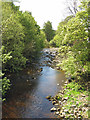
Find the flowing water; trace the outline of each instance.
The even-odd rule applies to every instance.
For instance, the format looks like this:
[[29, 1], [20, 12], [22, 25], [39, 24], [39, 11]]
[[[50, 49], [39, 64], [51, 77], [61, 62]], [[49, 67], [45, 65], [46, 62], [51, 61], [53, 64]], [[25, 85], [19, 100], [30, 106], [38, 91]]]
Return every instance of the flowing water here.
[[11, 81], [11, 88], [8, 92], [7, 97], [6, 95], [7, 101], [3, 102], [2, 113], [3, 118], [55, 118], [57, 117], [53, 114], [55, 113], [50, 112], [50, 110], [53, 106], [51, 102], [46, 99], [45, 97], [49, 95], [54, 96], [61, 88], [64, 83], [65, 79], [65, 76], [63, 71], [58, 71], [52, 68], [50, 68], [52, 67], [48, 64], [49, 65], [45, 64], [49, 62], [46, 62], [50, 60], [50, 58], [47, 52], [46, 51], [50, 52], [50, 49], [44, 49], [41, 54], [41, 57], [39, 58], [37, 63], [33, 63], [33, 67], [29, 66], [24, 70], [17, 74], [14, 73], [13, 75], [9, 76], [9, 78]]

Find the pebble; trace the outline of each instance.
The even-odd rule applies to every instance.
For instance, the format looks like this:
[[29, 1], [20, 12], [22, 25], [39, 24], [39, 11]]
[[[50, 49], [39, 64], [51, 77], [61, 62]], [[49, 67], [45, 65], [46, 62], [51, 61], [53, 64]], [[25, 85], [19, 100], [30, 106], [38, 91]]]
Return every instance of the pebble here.
[[82, 95], [82, 97], [87, 97], [84, 95]]
[[62, 118], [66, 117], [64, 115], [60, 115], [61, 119]]
[[83, 103], [84, 107], [88, 107], [88, 104], [85, 103], [84, 105]]
[[62, 115], [65, 116], [65, 112], [62, 112]]
[[60, 67], [55, 68], [58, 70], [60, 70]]
[[74, 114], [69, 114], [72, 116], [74, 116]]
[[46, 99], [51, 99], [51, 96], [47, 96]]
[[57, 111], [57, 110], [54, 106], [52, 109], [51, 107], [51, 112], [53, 112]]
[[78, 109], [76, 106], [75, 110], [77, 111]]
[[61, 106], [62, 102], [60, 101], [58, 101]]
[[56, 85], [59, 86], [59, 84]]
[[65, 97], [64, 100], [68, 100], [68, 97]]
[[84, 113], [86, 111], [85, 107], [83, 107], [82, 110]]
[[75, 105], [70, 106], [73, 108], [74, 108], [77, 106]]
[[63, 111], [66, 113], [69, 111], [66, 109]]
[[64, 83], [67, 84], [69, 82], [67, 81]]
[[79, 108], [79, 111], [82, 111], [82, 108]]
[[59, 114], [58, 110], [57, 112], [55, 112], [56, 115], [60, 115]]
[[57, 107], [57, 111], [60, 111], [62, 109], [58, 108]]
[[56, 105], [56, 101], [52, 101], [53, 106], [55, 103]]
[[56, 103], [57, 104], [53, 104], [56, 106], [60, 105]]

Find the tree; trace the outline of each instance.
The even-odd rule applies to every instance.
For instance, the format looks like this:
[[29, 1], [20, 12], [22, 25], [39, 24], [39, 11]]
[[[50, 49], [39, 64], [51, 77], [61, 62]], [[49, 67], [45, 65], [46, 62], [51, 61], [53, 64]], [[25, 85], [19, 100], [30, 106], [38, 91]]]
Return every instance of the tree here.
[[[90, 52], [90, 48], [89, 50], [90, 43], [88, 39], [89, 35], [88, 26], [88, 9], [89, 9], [87, 5], [88, 5], [88, 2], [82, 2], [82, 11], [78, 11], [75, 16], [76, 17], [68, 17], [63, 21], [60, 23], [59, 24], [57, 32], [56, 30], [56, 35], [53, 40], [56, 44], [60, 46], [60, 51], [59, 49], [60, 55], [60, 61], [61, 61], [60, 65], [63, 69], [65, 72], [68, 78], [69, 76], [72, 77], [74, 79], [80, 79], [78, 80], [87, 79], [88, 81], [88, 77], [90, 73], [90, 64], [89, 60], [90, 60], [89, 54]], [[62, 57], [62, 62], [61, 60]]]
[[[6, 76], [6, 74], [8, 71], [11, 72], [17, 72], [25, 67], [26, 63], [27, 60], [31, 60], [31, 55], [35, 56], [36, 57], [33, 53], [38, 51], [38, 53], [43, 48], [44, 44], [45, 36], [43, 32], [41, 31], [39, 26], [32, 16], [30, 12], [27, 12], [27, 11], [23, 13], [20, 11], [19, 12], [19, 7], [16, 6], [12, 3], [14, 2], [2, 2], [2, 21], [1, 23], [2, 29], [0, 32], [0, 37], [2, 32], [2, 46], [0, 49], [0, 53], [1, 53], [2, 50], [2, 54], [0, 54], [0, 56], [0, 64], [2, 59], [2, 71], [0, 71], [0, 79], [2, 76], [2, 89], [0, 85], [0, 92], [2, 92], [3, 97], [6, 93], [10, 86], [10, 82]], [[1, 84], [1, 79], [0, 82]]]
[[66, 3], [67, 10], [69, 14], [70, 15], [74, 15], [74, 17], [77, 12], [78, 12], [79, 8], [78, 6], [79, 0], [65, 0], [65, 5]]
[[52, 23], [50, 21], [46, 21], [48, 22], [44, 23], [43, 31], [45, 32], [46, 37], [47, 41], [48, 41], [52, 40], [55, 34], [55, 32], [52, 28]]

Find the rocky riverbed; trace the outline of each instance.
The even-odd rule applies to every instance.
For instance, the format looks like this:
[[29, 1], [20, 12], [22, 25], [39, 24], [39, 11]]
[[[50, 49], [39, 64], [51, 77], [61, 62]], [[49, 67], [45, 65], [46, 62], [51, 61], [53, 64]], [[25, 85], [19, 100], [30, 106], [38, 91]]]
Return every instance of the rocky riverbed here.
[[[52, 107], [50, 111], [56, 113], [54, 114], [58, 116], [58, 118], [77, 118], [79, 119], [88, 118], [88, 111], [89, 113], [88, 108], [89, 110], [88, 101], [88, 91], [83, 88], [82, 86], [78, 85], [77, 81], [72, 79], [69, 77], [66, 81], [64, 85], [62, 90], [59, 91], [56, 95], [57, 96], [47, 96], [46, 99], [47, 99], [55, 106], [53, 107]], [[49, 65], [53, 68], [58, 70], [62, 70], [63, 69], [59, 66], [58, 68], [58, 64], [61, 63], [61, 59], [60, 57], [59, 50], [57, 47], [57, 49], [53, 51], [54, 50], [48, 51], [50, 52], [46, 51], [47, 55], [47, 56], [51, 59], [47, 61], [47, 65]], [[85, 85], [87, 86], [86, 83]], [[83, 82], [84, 84], [84, 81]]]

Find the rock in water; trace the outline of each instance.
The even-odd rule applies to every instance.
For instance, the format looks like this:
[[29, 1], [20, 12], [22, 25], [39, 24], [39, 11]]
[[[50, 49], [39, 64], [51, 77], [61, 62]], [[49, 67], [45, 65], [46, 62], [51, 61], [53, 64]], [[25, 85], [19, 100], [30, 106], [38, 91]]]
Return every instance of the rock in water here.
[[55, 112], [56, 115], [60, 115], [59, 114], [58, 110], [57, 112]]
[[51, 107], [51, 112], [53, 112], [57, 111], [57, 110], [54, 106], [52, 109]]
[[43, 71], [43, 68], [40, 68], [40, 72]]
[[46, 99], [50, 100], [51, 98], [51, 96], [47, 96]]

